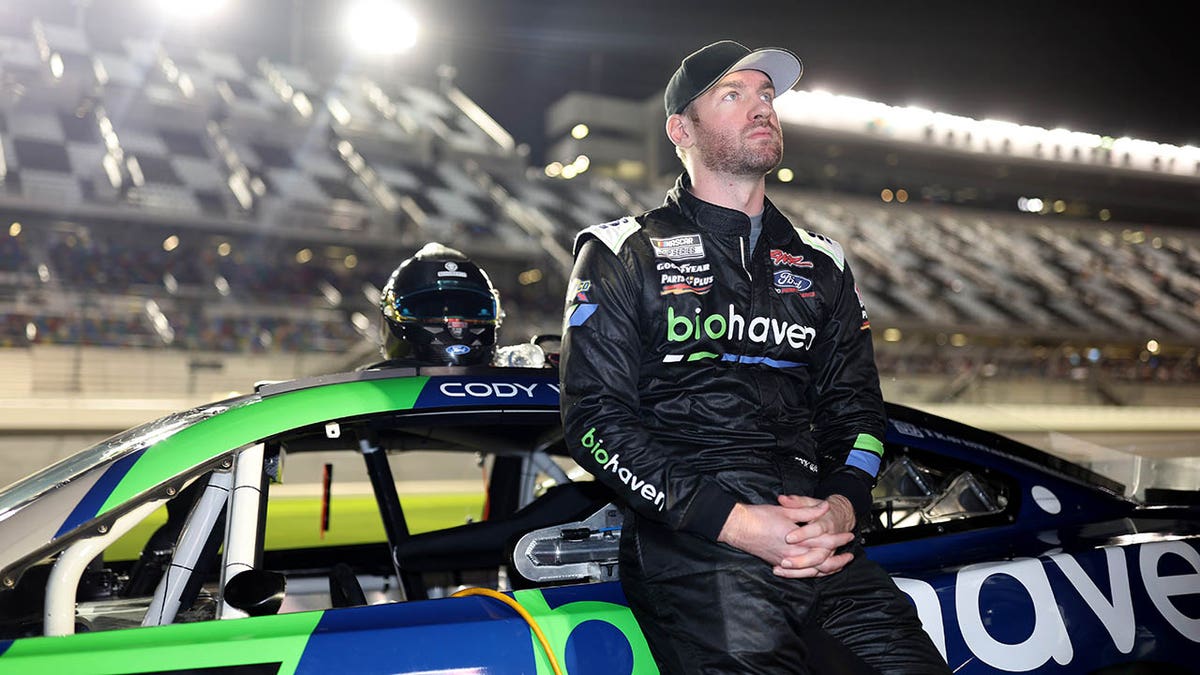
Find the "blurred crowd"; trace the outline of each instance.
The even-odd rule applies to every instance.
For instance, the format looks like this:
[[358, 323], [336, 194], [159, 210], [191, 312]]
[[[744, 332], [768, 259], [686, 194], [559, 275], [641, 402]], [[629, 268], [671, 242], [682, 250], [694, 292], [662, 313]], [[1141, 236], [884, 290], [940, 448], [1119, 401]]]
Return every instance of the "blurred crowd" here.
[[[36, 229], [26, 224], [21, 232], [0, 237], [0, 347], [55, 344], [241, 352], [342, 352], [375, 335], [378, 291], [406, 252], [351, 248], [195, 232], [183, 236], [138, 228], [94, 238], [84, 229]], [[557, 331], [562, 293], [540, 277], [518, 279], [520, 266], [499, 263], [487, 267], [502, 290], [503, 306], [516, 329], [536, 332]]]

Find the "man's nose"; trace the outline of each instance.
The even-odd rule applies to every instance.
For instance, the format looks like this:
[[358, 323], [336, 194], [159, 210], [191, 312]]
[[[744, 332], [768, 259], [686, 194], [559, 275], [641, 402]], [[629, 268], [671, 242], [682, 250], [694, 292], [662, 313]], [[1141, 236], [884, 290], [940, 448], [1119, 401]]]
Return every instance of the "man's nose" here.
[[761, 98], [757, 98], [757, 104], [752, 107], [751, 115], [754, 120], [769, 118], [774, 112], [771, 103]]

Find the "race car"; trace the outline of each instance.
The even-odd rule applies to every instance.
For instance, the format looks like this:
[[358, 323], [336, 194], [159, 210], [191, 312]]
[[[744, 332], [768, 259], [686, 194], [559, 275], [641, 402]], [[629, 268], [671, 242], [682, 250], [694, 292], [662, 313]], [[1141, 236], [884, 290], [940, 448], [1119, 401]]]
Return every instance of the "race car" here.
[[[124, 432], [0, 491], [0, 673], [656, 673], [649, 648], [621, 593], [616, 552], [623, 515], [601, 484], [586, 479], [566, 456], [558, 410], [558, 380], [554, 368], [380, 368], [256, 386], [253, 393], [181, 412]], [[875, 491], [872, 520], [862, 528], [868, 555], [885, 566], [912, 601], [935, 644], [956, 673], [1037, 672], [1194, 673], [1200, 626], [1200, 514], [1195, 504], [1146, 504], [1123, 496], [1123, 486], [1078, 466], [999, 436], [897, 405], [890, 405], [885, 464]], [[285, 527], [270, 506], [287, 497], [286, 467], [311, 457], [351, 459], [361, 465], [380, 530], [302, 542], [275, 535]], [[405, 475], [405, 458], [418, 457], [438, 468], [458, 460], [487, 473], [469, 517], [413, 528], [429, 501]], [[314, 500], [321, 508], [310, 531], [333, 534], [345, 503], [326, 469]]]

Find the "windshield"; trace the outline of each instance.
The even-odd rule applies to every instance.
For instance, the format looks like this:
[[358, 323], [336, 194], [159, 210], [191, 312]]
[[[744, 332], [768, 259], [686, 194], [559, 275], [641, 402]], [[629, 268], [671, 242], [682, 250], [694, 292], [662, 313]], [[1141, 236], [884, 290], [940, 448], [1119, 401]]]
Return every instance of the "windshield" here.
[[1156, 501], [1147, 497], [1147, 489], [1153, 495], [1155, 490], [1195, 490], [1200, 482], [1200, 438], [1173, 438], [1168, 435], [1155, 436], [1143, 434], [1129, 437], [1119, 434], [1109, 433], [1103, 443], [1088, 438], [1086, 434], [1051, 431], [1021, 440], [1040, 449], [1073, 462], [1124, 485], [1124, 495], [1139, 502]]
[[242, 397], [208, 405], [169, 415], [118, 434], [9, 485], [0, 492], [0, 520], [7, 518], [15, 509], [56, 486], [61, 485], [96, 467], [138, 450], [155, 444], [196, 423], [244, 403], [250, 397]]

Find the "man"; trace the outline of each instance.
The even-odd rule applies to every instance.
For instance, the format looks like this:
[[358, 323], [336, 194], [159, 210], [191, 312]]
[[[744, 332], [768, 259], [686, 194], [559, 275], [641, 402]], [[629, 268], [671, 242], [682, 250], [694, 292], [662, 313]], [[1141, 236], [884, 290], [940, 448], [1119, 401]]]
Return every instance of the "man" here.
[[948, 672], [905, 597], [855, 543], [855, 527], [869, 517], [870, 493], [880, 464], [885, 421], [867, 318], [839, 244], [819, 235], [796, 230], [765, 196], [765, 177], [782, 158], [782, 134], [773, 106], [775, 93], [792, 88], [803, 70], [799, 59], [784, 49], [758, 49], [723, 40], [686, 57], [665, 89], [666, 130], [686, 169], [663, 206], [640, 216], [589, 228], [576, 239], [576, 261], [564, 321], [562, 408], [568, 448], [579, 463], [620, 494], [626, 507], [621, 556], [622, 585], [660, 666], [665, 673], [803, 673], [821, 669], [829, 646], [857, 654], [847, 666], [893, 673]]

